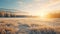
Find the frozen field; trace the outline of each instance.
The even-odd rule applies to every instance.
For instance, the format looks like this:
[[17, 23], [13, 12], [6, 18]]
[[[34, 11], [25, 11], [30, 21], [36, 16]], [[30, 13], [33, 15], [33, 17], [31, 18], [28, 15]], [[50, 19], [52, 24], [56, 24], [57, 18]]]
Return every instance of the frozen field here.
[[56, 18], [50, 19], [46, 20], [48, 19], [44, 20], [32, 18], [0, 18], [0, 33], [3, 34], [60, 34], [60, 18]]

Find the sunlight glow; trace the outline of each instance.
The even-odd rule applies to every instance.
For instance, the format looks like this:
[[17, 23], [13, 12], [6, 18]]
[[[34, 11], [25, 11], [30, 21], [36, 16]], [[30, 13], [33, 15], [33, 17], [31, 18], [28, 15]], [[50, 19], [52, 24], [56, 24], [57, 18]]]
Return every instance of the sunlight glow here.
[[40, 14], [40, 18], [45, 18], [46, 17], [46, 13], [42, 12]]

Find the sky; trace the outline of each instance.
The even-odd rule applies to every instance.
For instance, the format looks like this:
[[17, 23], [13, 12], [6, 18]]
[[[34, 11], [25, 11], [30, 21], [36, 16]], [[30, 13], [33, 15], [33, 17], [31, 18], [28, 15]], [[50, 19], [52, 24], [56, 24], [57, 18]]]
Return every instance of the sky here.
[[44, 14], [48, 12], [51, 12], [53, 10], [60, 10], [60, 0], [0, 0], [0, 8], [1, 8], [14, 9], [16, 9], [21, 10], [25, 12], [28, 12], [33, 15], [41, 15], [39, 14], [43, 12]]

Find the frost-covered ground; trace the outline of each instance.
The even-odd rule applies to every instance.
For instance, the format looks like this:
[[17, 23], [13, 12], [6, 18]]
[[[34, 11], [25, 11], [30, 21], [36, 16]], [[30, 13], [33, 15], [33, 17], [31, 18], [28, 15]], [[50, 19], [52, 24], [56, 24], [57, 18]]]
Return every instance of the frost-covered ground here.
[[43, 21], [40, 19], [28, 18], [0, 18], [0, 34], [60, 34], [60, 18], [58, 18], [47, 20], [47, 19], [44, 21]]

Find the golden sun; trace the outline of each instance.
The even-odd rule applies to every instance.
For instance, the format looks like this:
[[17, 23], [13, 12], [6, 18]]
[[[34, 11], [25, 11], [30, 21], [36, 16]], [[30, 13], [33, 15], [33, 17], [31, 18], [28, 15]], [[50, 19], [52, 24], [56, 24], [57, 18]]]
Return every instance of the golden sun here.
[[39, 16], [40, 16], [40, 20], [43, 21], [50, 21], [49, 17], [47, 15], [50, 13], [46, 12], [41, 12]]
[[47, 13], [41, 12], [40, 14], [40, 18], [46, 18]]

